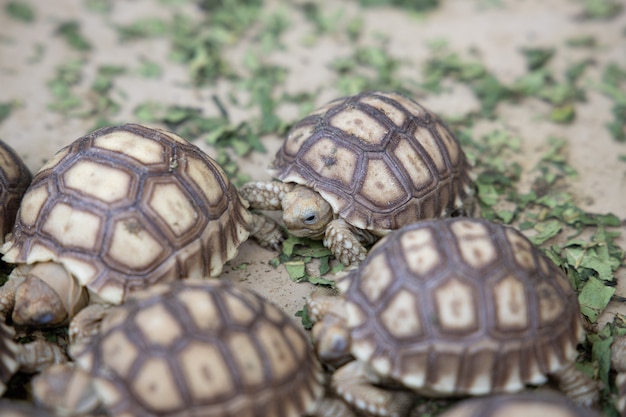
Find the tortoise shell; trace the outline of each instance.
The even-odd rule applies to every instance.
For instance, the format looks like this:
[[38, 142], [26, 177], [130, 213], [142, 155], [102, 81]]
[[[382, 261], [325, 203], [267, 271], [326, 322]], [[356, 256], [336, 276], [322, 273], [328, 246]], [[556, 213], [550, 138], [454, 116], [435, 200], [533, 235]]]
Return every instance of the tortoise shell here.
[[536, 416], [559, 417], [600, 417], [599, 413], [590, 409], [577, 405], [561, 394], [554, 392], [547, 391], [543, 392], [529, 392], [511, 395], [500, 395], [466, 400], [446, 411], [439, 417], [519, 417]]
[[31, 180], [31, 176], [30, 172], [22, 160], [16, 152], [4, 142], [0, 141], [0, 244], [4, 242], [5, 236], [12, 228], [16, 214], [19, 208], [20, 201]]
[[394, 229], [417, 220], [448, 215], [460, 208], [471, 193], [470, 167], [457, 139], [439, 117], [412, 100], [396, 93], [380, 92], [368, 92], [336, 100], [315, 111], [293, 126], [270, 168], [270, 173], [279, 180], [308, 186], [318, 192], [332, 207], [335, 213], [355, 227], [379, 232]]
[[132, 295], [123, 305], [113, 307], [103, 319], [100, 330], [93, 340], [71, 347], [77, 365], [95, 377], [96, 387], [108, 412], [117, 416], [177, 415], [215, 417], [220, 416], [295, 417], [311, 411], [322, 393], [322, 372], [302, 331], [288, 315], [256, 294], [227, 281], [217, 280], [187, 280], [157, 285]]
[[202, 277], [219, 274], [225, 262], [235, 256], [239, 244], [247, 238], [250, 215], [245, 204], [219, 165], [194, 145], [171, 132], [130, 124], [102, 129], [77, 140], [57, 153], [35, 176], [22, 201], [11, 236], [2, 248], [5, 262], [31, 264], [37, 262], [54, 261], [62, 264], [82, 284], [109, 303], [120, 303], [128, 290], [139, 289], [160, 281], [169, 281], [183, 277]]
[[347, 323], [351, 336], [351, 352], [357, 359], [370, 364], [379, 375], [419, 392], [431, 395], [481, 394], [518, 391], [528, 384], [543, 383], [546, 376], [572, 363], [577, 355], [576, 346], [584, 335], [577, 298], [566, 275], [514, 228], [492, 223], [481, 219], [449, 218], [415, 223], [391, 233], [374, 246], [361, 268], [348, 274], [338, 285], [346, 301]]

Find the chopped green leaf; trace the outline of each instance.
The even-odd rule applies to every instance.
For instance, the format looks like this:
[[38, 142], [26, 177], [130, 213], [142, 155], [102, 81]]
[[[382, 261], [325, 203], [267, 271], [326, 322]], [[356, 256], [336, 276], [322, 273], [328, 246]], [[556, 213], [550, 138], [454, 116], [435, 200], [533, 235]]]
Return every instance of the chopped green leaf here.
[[583, 35], [571, 38], [566, 41], [567, 45], [572, 47], [591, 48], [597, 45], [597, 41], [596, 38], [590, 35]]
[[161, 36], [165, 35], [169, 28], [167, 22], [159, 18], [151, 17], [144, 17], [128, 25], [122, 26], [117, 26], [117, 31], [121, 41], [129, 41], [152, 37]]
[[60, 24], [57, 28], [56, 33], [60, 35], [70, 46], [77, 50], [82, 51], [87, 51], [91, 49], [91, 45], [83, 36], [80, 31], [80, 24], [76, 21], [69, 21]]
[[306, 305], [304, 305], [302, 310], [298, 310], [295, 314], [296, 317], [301, 317], [301, 322], [304, 329], [309, 330], [313, 327], [313, 322], [310, 317], [308, 313], [308, 310]]
[[533, 71], [541, 68], [545, 66], [550, 59], [554, 56], [555, 52], [555, 48], [523, 48], [521, 52], [525, 56], [527, 63], [527, 67], [529, 71]]
[[142, 60], [141, 66], [139, 68], [138, 72], [142, 77], [147, 78], [159, 78], [163, 75], [163, 70], [161, 66], [157, 63], [153, 61], [146, 60]]
[[9, 1], [5, 6], [5, 10], [8, 15], [14, 19], [24, 22], [28, 23], [34, 21], [35, 15], [33, 8], [29, 4], [21, 2], [15, 1]]
[[12, 102], [8, 102], [0, 103], [0, 123], [10, 116], [13, 110], [17, 105], [17, 103], [13, 101]]
[[550, 119], [555, 122], [560, 123], [569, 123], [573, 121], [575, 117], [575, 110], [574, 106], [570, 104], [567, 104], [562, 106], [554, 108], [550, 115]]
[[601, 280], [591, 276], [580, 292], [578, 297], [582, 313], [593, 323], [595, 323], [615, 292], [615, 287], [606, 286]]
[[589, 19], [602, 20], [610, 19], [616, 17], [622, 10], [624, 6], [619, 0], [583, 0], [584, 9], [583, 16]]
[[286, 269], [286, 270], [292, 281], [298, 282], [304, 279], [306, 275], [306, 270], [304, 261], [288, 261], [283, 263]]
[[592, 343], [592, 350], [591, 352], [592, 358], [598, 365], [598, 376], [605, 386], [609, 386], [609, 378], [611, 363], [611, 345], [613, 341], [613, 338], [610, 334], [610, 326], [605, 326], [602, 332], [596, 335], [590, 335], [589, 338]]
[[535, 245], [539, 245], [545, 242], [551, 238], [555, 236], [561, 231], [562, 227], [561, 223], [557, 220], [549, 220], [534, 224], [534, 228], [538, 233], [530, 238], [530, 239]]

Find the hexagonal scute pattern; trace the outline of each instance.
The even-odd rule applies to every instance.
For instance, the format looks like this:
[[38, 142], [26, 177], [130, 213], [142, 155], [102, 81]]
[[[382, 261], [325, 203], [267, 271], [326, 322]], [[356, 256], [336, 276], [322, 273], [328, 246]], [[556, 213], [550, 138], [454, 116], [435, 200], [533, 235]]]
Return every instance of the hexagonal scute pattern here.
[[307, 338], [286, 314], [257, 295], [230, 282], [214, 280], [206, 281], [185, 280], [155, 285], [111, 310], [103, 320], [100, 332], [87, 344], [78, 347], [74, 352], [76, 361], [101, 382], [106, 410], [113, 415], [188, 415], [223, 417], [238, 415], [254, 417], [296, 417], [311, 411], [322, 392], [322, 370], [313, 356]]
[[395, 93], [368, 92], [331, 102], [306, 117], [294, 126], [276, 156], [271, 169], [273, 175], [282, 181], [299, 183], [314, 188], [330, 203], [336, 213], [358, 228], [378, 230], [395, 229], [418, 220], [446, 215], [459, 208], [460, 201], [466, 200], [471, 191], [470, 167], [457, 141], [438, 116], [406, 97]]
[[101, 129], [74, 142], [57, 153], [35, 177], [23, 200], [4, 259], [13, 263], [29, 263], [52, 260], [62, 263], [84, 285], [112, 304], [121, 302], [128, 291], [143, 288], [154, 283], [188, 277], [214, 276], [220, 273], [224, 263], [235, 256], [239, 244], [248, 237], [249, 214], [235, 189], [219, 166], [194, 145], [169, 132], [131, 124]]
[[4, 242], [5, 236], [11, 229], [17, 213], [21, 199], [31, 180], [31, 175], [28, 169], [17, 153], [4, 142], [0, 141], [0, 245]]
[[543, 382], [548, 374], [573, 360], [578, 342], [583, 335], [577, 298], [565, 274], [515, 229], [483, 220], [461, 217], [418, 222], [394, 231], [374, 246], [360, 268], [351, 272], [339, 285], [347, 304], [347, 322], [351, 332], [352, 353], [357, 359], [370, 363], [379, 373], [421, 393], [441, 395], [481, 394], [519, 390], [526, 384]]

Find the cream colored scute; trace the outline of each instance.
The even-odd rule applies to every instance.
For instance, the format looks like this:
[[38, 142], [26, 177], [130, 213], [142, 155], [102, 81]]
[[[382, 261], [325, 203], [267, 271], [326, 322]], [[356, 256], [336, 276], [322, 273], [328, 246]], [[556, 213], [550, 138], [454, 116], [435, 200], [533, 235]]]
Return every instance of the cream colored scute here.
[[113, 232], [107, 250], [107, 256], [128, 268], [134, 270], [141, 270], [153, 264], [161, 255], [165, 249], [158, 240], [149, 233], [137, 218], [123, 218], [116, 221], [112, 226]]
[[359, 101], [374, 107], [381, 112], [391, 119], [394, 124], [399, 127], [405, 122], [406, 118], [405, 113], [394, 106], [389, 104], [381, 99], [375, 96], [367, 96]]
[[313, 134], [314, 130], [314, 126], [310, 125], [305, 125], [292, 129], [289, 133], [287, 138], [286, 138], [284, 146], [287, 154], [293, 156], [296, 154], [306, 140]]
[[165, 162], [165, 148], [155, 140], [139, 136], [135, 133], [123, 130], [117, 130], [109, 134], [97, 137], [94, 141], [94, 146], [127, 155], [145, 164], [153, 164]]
[[50, 196], [45, 185], [29, 189], [27, 193], [25, 194], [20, 206], [19, 215], [20, 220], [26, 225], [34, 225], [41, 211], [41, 209]]
[[188, 157], [187, 162], [186, 172], [191, 179], [195, 182], [202, 193], [204, 194], [210, 205], [215, 205], [224, 198], [224, 190], [212, 171], [207, 168], [205, 162], [194, 158]]
[[536, 292], [538, 297], [539, 313], [540, 321], [541, 325], [546, 325], [557, 322], [564, 312], [565, 308], [563, 300], [554, 286], [546, 282], [542, 282], [538, 284]]
[[136, 344], [129, 340], [126, 334], [120, 331], [115, 331], [105, 338], [102, 344], [102, 354], [106, 361], [104, 367], [114, 370], [117, 374], [125, 377], [129, 377], [129, 372], [132, 366], [140, 354], [139, 348]]
[[511, 250], [519, 266], [527, 270], [532, 270], [535, 266], [533, 255], [533, 248], [530, 242], [512, 228], [507, 228], [505, 232], [509, 241], [511, 248]]
[[427, 186], [435, 180], [428, 166], [422, 157], [412, 145], [409, 141], [401, 140], [393, 151], [395, 156], [400, 162], [402, 167], [405, 171], [415, 187], [419, 189]]
[[376, 205], [382, 208], [391, 207], [394, 202], [401, 199], [406, 196], [406, 192], [399, 181], [392, 172], [384, 161], [380, 159], [372, 159], [368, 161], [365, 176], [361, 190], [361, 194]]
[[181, 329], [179, 321], [166, 309], [163, 303], [158, 303], [147, 307], [138, 312], [134, 319], [136, 326], [143, 335], [145, 340], [149, 340], [151, 344], [168, 349], [180, 339], [183, 335], [183, 329]]
[[352, 108], [347, 108], [333, 117], [330, 121], [331, 125], [351, 135], [355, 136], [364, 142], [371, 145], [381, 144], [387, 132], [386, 128], [373, 119], [367, 114], [360, 110]]
[[[152, 409], [164, 413], [185, 407], [185, 402], [173, 377], [167, 359], [155, 356], [146, 359], [133, 381], [132, 385], [135, 393], [141, 400], [145, 404]], [[203, 369], [202, 364], [197, 363], [199, 358], [207, 358], [206, 351], [204, 356], [196, 356], [198, 352], [194, 352], [194, 347], [190, 347], [188, 353], [193, 353], [195, 361], [195, 369]], [[189, 369], [188, 372], [193, 372], [193, 369]]]
[[298, 366], [299, 358], [296, 358], [290, 346], [285, 339], [281, 331], [277, 328], [266, 323], [260, 323], [257, 329], [257, 337], [260, 344], [267, 359], [272, 366], [273, 379], [277, 382], [286, 380]]
[[471, 286], [456, 278], [452, 278], [441, 285], [437, 286], [434, 291], [434, 300], [436, 308], [438, 322], [443, 331], [460, 332], [470, 331], [478, 327], [478, 317], [474, 301], [475, 297]]
[[337, 145], [334, 141], [329, 138], [324, 138], [315, 142], [307, 152], [302, 157], [303, 161], [312, 167], [315, 172], [319, 173], [322, 177], [339, 182], [346, 187], [349, 187], [353, 179], [358, 159], [357, 155], [351, 150]]
[[169, 183], [156, 183], [152, 188], [148, 204], [160, 217], [163, 221], [170, 229], [174, 235], [181, 236], [194, 226], [198, 218], [198, 213], [195, 209], [190, 199], [175, 182]]
[[427, 112], [419, 105], [413, 101], [404, 96], [400, 94], [394, 93], [381, 93], [391, 98], [401, 105], [410, 113], [415, 117], [423, 117]]
[[529, 321], [528, 302], [526, 295], [524, 284], [513, 275], [508, 275], [493, 286], [491, 297], [495, 305], [496, 321], [496, 325], [499, 329], [504, 331], [511, 330], [522, 330], [530, 327]]
[[372, 304], [377, 304], [381, 296], [388, 288], [392, 280], [393, 271], [387, 263], [385, 253], [381, 252], [369, 259], [368, 268], [363, 273], [358, 283], [363, 293]]
[[[253, 342], [252, 338], [255, 334], [235, 333], [225, 341], [229, 352], [231, 353], [237, 368], [236, 374], [241, 378], [243, 385], [249, 389], [256, 389], [261, 388], [265, 380], [264, 375], [264, 369], [266, 365], [260, 356], [257, 348]], [[280, 365], [278, 364], [268, 363], [271, 367]]]
[[412, 230], [403, 233], [401, 239], [402, 252], [405, 261], [409, 269], [418, 276], [425, 276], [430, 273], [441, 263], [442, 259], [433, 239], [432, 231], [425, 227], [424, 229]]
[[[235, 384], [231, 370], [228, 367], [228, 363], [222, 355], [216, 345], [198, 342], [196, 341], [188, 345], [180, 354], [178, 358], [186, 381], [186, 385], [192, 395], [193, 400], [197, 403], [204, 401], [212, 400], [235, 390]], [[171, 374], [165, 376], [172, 384], [176, 381]], [[172, 388], [176, 391], [176, 386]]]
[[422, 325], [420, 321], [420, 315], [416, 303], [416, 297], [406, 289], [402, 289], [396, 293], [388, 305], [386, 309], [381, 312], [380, 316], [380, 320], [387, 332], [399, 339], [419, 336], [422, 332]]
[[441, 173], [445, 171], [447, 168], [446, 162], [439, 143], [430, 130], [419, 125], [415, 130], [413, 134], [417, 141], [424, 149], [433, 161], [435, 164], [437, 171]]
[[241, 325], [249, 325], [256, 317], [256, 312], [246, 303], [241, 299], [232, 295], [233, 294], [228, 294], [223, 297], [223, 301], [227, 311], [230, 319], [234, 323]]
[[177, 296], [181, 304], [194, 307], [191, 308], [187, 308], [187, 312], [193, 323], [198, 331], [217, 331], [218, 328], [223, 325], [221, 317], [214, 302], [209, 293], [202, 291], [195, 291], [191, 288], [180, 292]]
[[436, 130], [440, 137], [444, 145], [449, 157], [451, 164], [455, 165], [459, 163], [459, 160], [461, 156], [461, 149], [458, 143], [448, 130], [442, 124], [438, 123], [436, 125]]
[[57, 203], [49, 212], [45, 222], [42, 227], [42, 231], [52, 236], [56, 242], [63, 247], [77, 247], [96, 252], [100, 244], [101, 235], [99, 231], [102, 226], [100, 217], [93, 213], [76, 209], [67, 204]]
[[456, 243], [464, 261], [474, 268], [479, 269], [484, 267], [497, 259], [497, 252], [487, 229], [481, 224], [470, 221], [457, 221], [452, 224], [451, 228], [456, 237]]
[[131, 185], [132, 177], [128, 173], [116, 168], [109, 167], [99, 163], [87, 160], [80, 160], [68, 169], [62, 176], [63, 181], [66, 187], [77, 191], [83, 194], [91, 196], [98, 200], [110, 203], [124, 199], [133, 199]]

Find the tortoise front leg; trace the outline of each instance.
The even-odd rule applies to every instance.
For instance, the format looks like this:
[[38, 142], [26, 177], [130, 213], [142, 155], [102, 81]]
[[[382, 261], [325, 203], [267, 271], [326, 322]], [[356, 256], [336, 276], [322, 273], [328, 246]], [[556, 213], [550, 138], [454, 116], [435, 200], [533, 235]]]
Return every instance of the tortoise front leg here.
[[282, 200], [286, 194], [290, 192], [294, 188], [294, 184], [284, 183], [278, 181], [264, 182], [259, 181], [257, 182], [250, 182], [243, 185], [239, 190], [241, 196], [250, 203], [250, 208], [261, 210], [282, 210]]
[[360, 240], [353, 231], [352, 227], [347, 224], [343, 219], [335, 219], [328, 224], [326, 230], [323, 242], [325, 247], [329, 248], [336, 258], [342, 263], [347, 266], [358, 265], [364, 260], [367, 254], [367, 249], [361, 244]]
[[411, 409], [416, 396], [410, 392], [381, 388], [374, 385], [382, 382], [369, 366], [359, 361], [353, 361], [339, 369], [332, 375], [332, 388], [343, 400], [354, 408], [374, 416], [400, 417], [407, 416]]

